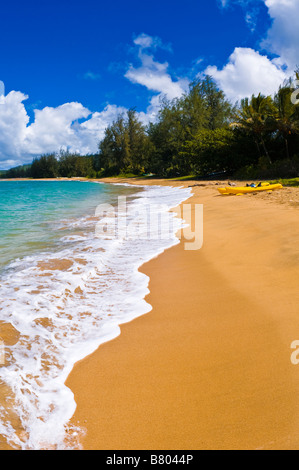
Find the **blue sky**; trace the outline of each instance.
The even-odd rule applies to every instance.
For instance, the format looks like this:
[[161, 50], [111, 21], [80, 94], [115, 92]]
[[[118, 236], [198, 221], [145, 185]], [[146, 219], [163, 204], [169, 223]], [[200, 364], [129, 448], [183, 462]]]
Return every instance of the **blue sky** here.
[[273, 93], [280, 82], [295, 70], [299, 38], [298, 29], [292, 20], [299, 11], [298, 0], [180, 0], [122, 1], [104, 2], [92, 0], [78, 1], [15, 0], [1, 4], [1, 20], [0, 36], [1, 42], [0, 79], [5, 85], [5, 93], [0, 102], [0, 168], [6, 168], [32, 160], [34, 156], [64, 147], [83, 153], [94, 152], [106, 126], [121, 112], [131, 107], [135, 107], [144, 123], [154, 120], [158, 110], [160, 97], [165, 95], [170, 99], [179, 96], [187, 90], [189, 81], [206, 73], [211, 74], [233, 102], [254, 92]]
[[264, 14], [259, 26], [260, 33], [251, 33], [246, 23], [242, 7], [220, 9], [217, 0], [202, 1], [200, 0], [126, 1], [115, 0], [110, 2], [87, 0], [83, 2], [66, 0], [42, 1], [27, 1], [5, 2], [2, 6], [1, 15], [3, 19], [0, 32], [1, 50], [0, 76], [6, 85], [6, 91], [19, 90], [29, 95], [28, 105], [40, 107], [49, 106], [56, 106], [69, 101], [79, 101], [93, 111], [97, 110], [107, 102], [113, 101], [122, 106], [136, 105], [140, 109], [146, 110], [147, 98], [146, 90], [137, 89], [124, 78], [129, 62], [136, 62], [136, 52], [133, 46], [133, 39], [142, 33], [155, 37], [159, 37], [165, 46], [165, 50], [161, 49], [157, 51], [157, 60], [170, 62], [173, 74], [192, 75], [194, 62], [199, 59], [205, 59], [198, 71], [205, 64], [223, 65], [237, 44], [241, 46], [255, 46], [260, 34], [265, 34], [266, 30], [267, 14]]

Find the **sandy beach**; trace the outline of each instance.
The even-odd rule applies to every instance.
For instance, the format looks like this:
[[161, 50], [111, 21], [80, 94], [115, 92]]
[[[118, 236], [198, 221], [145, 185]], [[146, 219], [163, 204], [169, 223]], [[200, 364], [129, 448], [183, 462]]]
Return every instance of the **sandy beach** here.
[[184, 251], [184, 241], [143, 266], [141, 270], [150, 277], [148, 301], [154, 309], [148, 314], [120, 327], [121, 335], [116, 339], [101, 346], [94, 354], [77, 364], [66, 382], [74, 393], [77, 407], [72, 423], [81, 426], [86, 432], [82, 443], [84, 449], [126, 450], [239, 449], [299, 449], [299, 367], [291, 363], [291, 343], [299, 338], [299, 293], [298, 286], [299, 264], [299, 230], [298, 212], [299, 190], [287, 188], [280, 193], [238, 197], [219, 196], [214, 183], [159, 181], [149, 183], [193, 186], [193, 197], [188, 202], [204, 204], [204, 247], [198, 251]]
[[2, 2], [0, 97], [0, 450], [103, 451], [100, 457], [105, 465], [194, 465], [200, 450], [299, 450], [299, 37], [296, 20], [299, 16], [299, 0], [190, 0], [184, 5], [170, 0], [145, 2], [93, 1], [78, 2], [47, 0], [36, 2]]

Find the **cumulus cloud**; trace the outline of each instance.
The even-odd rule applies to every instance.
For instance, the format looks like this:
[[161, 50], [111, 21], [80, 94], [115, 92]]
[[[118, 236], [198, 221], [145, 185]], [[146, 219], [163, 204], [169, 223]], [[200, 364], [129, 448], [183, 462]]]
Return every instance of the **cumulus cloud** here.
[[157, 42], [158, 41], [154, 38], [146, 34], [143, 33], [138, 36], [138, 37], [134, 39], [134, 44], [138, 46], [142, 49], [150, 48], [151, 47], [156, 46]]
[[[238, 4], [244, 7], [245, 18], [250, 27], [254, 30], [259, 8], [263, 3], [267, 8], [272, 23], [264, 39], [259, 43], [260, 52], [249, 48], [237, 47], [229, 58], [228, 62], [221, 70], [214, 66], [207, 67], [206, 72], [214, 77], [230, 99], [234, 101], [258, 92], [268, 95], [273, 94], [282, 83], [293, 74], [298, 65], [297, 53], [299, 46], [299, 31], [296, 19], [299, 15], [299, 0], [219, 0], [220, 6], [224, 8]], [[270, 58], [265, 54], [271, 54]]]
[[33, 123], [29, 125], [29, 116], [23, 102], [29, 97], [20, 92], [12, 91], [2, 99], [0, 106], [0, 160], [1, 168], [4, 169], [24, 163], [30, 163], [33, 157], [44, 153], [56, 151], [62, 148], [83, 154], [93, 153], [97, 151], [98, 142], [103, 138], [106, 127], [114, 121], [120, 112], [124, 113], [125, 109], [114, 105], [109, 105], [101, 112], [92, 113], [80, 103], [73, 102], [64, 104], [55, 108], [49, 107], [39, 110], [35, 110], [35, 118]]
[[[5, 169], [19, 164], [31, 162], [33, 157], [46, 153], [55, 152], [62, 148], [83, 154], [95, 153], [98, 149], [98, 143], [103, 137], [106, 129], [119, 115], [127, 112], [126, 108], [109, 104], [102, 111], [92, 113], [80, 103], [74, 102], [66, 103], [56, 107], [48, 107], [34, 110], [34, 119], [31, 123], [24, 103], [29, 97], [21, 92], [13, 91], [6, 96], [0, 96], [0, 168]], [[130, 66], [125, 76], [132, 83], [142, 85], [155, 94], [150, 99], [146, 112], [137, 113], [144, 125], [156, 119], [162, 97], [166, 96], [169, 100], [180, 96], [186, 91], [188, 85], [188, 79], [174, 79], [170, 76], [168, 63], [161, 63], [155, 60], [151, 52], [158, 48], [170, 51], [170, 45], [164, 45], [159, 38], [141, 34], [133, 40], [140, 66], [136, 67]], [[87, 79], [94, 79], [95, 75], [90, 72], [83, 77]]]
[[165, 44], [159, 37], [155, 36], [151, 36], [147, 34], [143, 33], [142, 33], [136, 37], [133, 41], [135, 45], [140, 46], [141, 49], [156, 49], [158, 48], [163, 49], [169, 52], [172, 52], [172, 48], [170, 44]]
[[162, 43], [160, 38], [150, 36], [143, 33], [134, 39], [134, 43], [137, 48], [137, 56], [140, 66], [136, 68], [131, 64], [125, 75], [125, 76], [131, 83], [141, 85], [145, 87], [151, 92], [156, 93], [151, 97], [149, 105], [146, 111], [138, 113], [140, 121], [145, 125], [156, 120], [161, 104], [161, 100], [165, 97], [170, 100], [181, 97], [188, 89], [189, 81], [186, 77], [174, 79], [169, 72], [169, 66], [168, 62], [162, 63], [154, 59], [153, 51], [159, 48], [171, 51], [171, 47]]
[[269, 16], [273, 20], [265, 39], [261, 40], [260, 47], [269, 53], [277, 55], [275, 63], [280, 66], [284, 66], [290, 73], [294, 72], [295, 68], [299, 65], [297, 55], [299, 44], [299, 28], [296, 20], [299, 15], [299, 0], [217, 0], [222, 8], [227, 8], [236, 4], [241, 5], [244, 9], [245, 15], [245, 19], [250, 27], [255, 29], [255, 23], [261, 7], [263, 5], [267, 7]]
[[173, 99], [181, 96], [186, 90], [188, 84], [187, 80], [183, 78], [175, 80], [173, 79], [168, 71], [169, 65], [167, 62], [163, 63], [156, 61], [150, 51], [151, 48], [161, 47], [161, 41], [157, 38], [142, 34], [134, 40], [135, 45], [138, 46], [138, 57], [141, 64], [138, 68], [131, 65], [125, 75], [125, 77], [133, 83], [145, 86], [148, 90], [165, 95], [169, 99]]
[[285, 65], [290, 73], [294, 72], [294, 71], [299, 64], [298, 56], [299, 42], [299, 31], [297, 18], [299, 17], [299, 4], [298, 0], [264, 0], [265, 4], [268, 8], [269, 14], [272, 19], [272, 25], [267, 34], [266, 38], [261, 45], [267, 50], [278, 55], [277, 64], [281, 65]]
[[0, 160], [6, 164], [15, 158], [18, 162], [22, 154], [22, 145], [26, 137], [26, 131], [29, 121], [29, 117], [23, 103], [28, 97], [22, 93], [13, 91], [6, 96], [2, 96], [0, 107]]
[[[64, 148], [84, 154], [96, 152], [98, 143], [104, 135], [106, 127], [114, 121], [120, 113], [127, 112], [125, 108], [109, 104], [101, 111], [92, 113], [80, 103], [73, 102], [63, 104], [55, 108], [48, 107], [35, 110], [34, 120], [31, 124], [25, 105], [28, 96], [16, 90], [4, 96], [4, 85], [0, 81], [0, 168], [6, 168], [31, 161], [34, 156]], [[254, 93], [273, 94], [282, 82], [291, 75], [298, 64], [297, 53], [299, 46], [299, 29], [295, 21], [299, 14], [299, 0], [217, 0], [222, 9], [237, 4], [244, 6], [244, 16], [251, 29], [255, 28], [259, 7], [264, 4], [267, 8], [272, 22], [266, 35], [259, 45], [259, 50], [237, 46], [221, 69], [211, 64], [204, 72], [214, 77], [218, 84], [233, 102]], [[144, 125], [155, 120], [160, 108], [161, 99], [165, 96], [169, 99], [177, 98], [183, 95], [188, 89], [189, 80], [184, 77], [175, 77], [171, 71], [168, 63], [157, 60], [157, 54], [160, 49], [171, 52], [171, 46], [163, 43], [160, 38], [142, 33], [134, 39], [135, 63], [128, 67], [124, 77], [132, 83], [145, 87], [149, 92], [149, 101], [147, 110], [138, 114]], [[84, 76], [85, 79], [94, 80], [100, 76], [88, 71]]]
[[281, 69], [266, 56], [261, 55], [260, 53], [250, 48], [236, 48], [230, 57], [228, 63], [220, 70], [215, 66], [209, 66], [205, 71], [205, 73], [212, 76], [223, 90], [229, 99], [233, 102], [260, 92], [266, 95], [270, 95], [274, 93], [287, 77], [286, 73]]
[[161, 64], [155, 61], [150, 57], [144, 57], [142, 66], [138, 68], [130, 67], [125, 76], [133, 83], [145, 86], [148, 90], [164, 94], [167, 98], [171, 99], [179, 97], [184, 93], [185, 85], [182, 81], [173, 81], [171, 77], [167, 72], [168, 64]]
[[76, 140], [77, 148], [72, 147], [72, 151], [76, 151], [82, 154], [95, 153], [98, 151], [98, 143], [104, 136], [106, 128], [116, 120], [120, 114], [123, 114], [127, 112], [126, 108], [108, 104], [102, 112], [94, 112], [89, 119], [84, 121], [81, 123], [75, 122], [72, 127], [76, 134]]
[[80, 119], [86, 118], [90, 115], [90, 111], [82, 106], [80, 103], [66, 103], [56, 108], [46, 107], [41, 110], [35, 110], [35, 121], [26, 130], [25, 138], [23, 144], [23, 150], [36, 154], [43, 152], [49, 152], [64, 145], [68, 145], [74, 149], [78, 147], [78, 141], [76, 129], [73, 124], [76, 121]]

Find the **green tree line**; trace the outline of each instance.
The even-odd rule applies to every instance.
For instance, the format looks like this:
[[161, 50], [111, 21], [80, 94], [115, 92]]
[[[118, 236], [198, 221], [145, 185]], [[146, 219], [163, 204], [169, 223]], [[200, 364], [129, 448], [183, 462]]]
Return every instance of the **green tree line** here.
[[11, 169], [2, 173], [1, 178], [32, 178], [36, 179], [66, 177], [66, 178], [77, 177], [82, 177], [95, 178], [97, 175], [94, 169], [94, 156], [83, 156], [65, 151], [62, 150], [58, 153], [53, 153], [47, 154], [33, 160], [32, 164]]
[[299, 170], [299, 106], [291, 98], [295, 94], [291, 79], [280, 86], [274, 96], [254, 95], [232, 105], [210, 76], [203, 79], [198, 79], [190, 84], [188, 92], [181, 97], [173, 100], [163, 100], [156, 120], [147, 126], [142, 125], [135, 109], [130, 109], [126, 114], [120, 114], [114, 122], [106, 128], [104, 137], [99, 143], [99, 152], [92, 156], [82, 156], [65, 152], [43, 156], [34, 160], [30, 168], [23, 169], [28, 177], [39, 178], [86, 176], [90, 178], [123, 174], [143, 175], [148, 174], [164, 177], [172, 177], [190, 175], [201, 177], [220, 175], [247, 177], [297, 177]]

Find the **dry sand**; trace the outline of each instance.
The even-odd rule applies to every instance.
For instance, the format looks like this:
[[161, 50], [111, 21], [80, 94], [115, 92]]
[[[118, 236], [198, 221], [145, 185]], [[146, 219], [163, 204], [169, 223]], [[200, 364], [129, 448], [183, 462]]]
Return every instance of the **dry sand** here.
[[76, 365], [67, 382], [74, 393], [78, 407], [72, 421], [86, 429], [83, 449], [127, 450], [240, 449], [299, 449], [299, 367], [291, 363], [291, 343], [299, 338], [299, 220], [298, 215], [299, 189], [286, 189], [279, 194], [251, 195], [240, 197], [218, 195], [214, 183], [183, 182], [151, 181], [150, 183], [193, 186], [194, 197], [188, 202], [204, 204], [204, 247], [198, 251], [186, 251], [182, 242], [143, 266], [142, 270], [150, 277], [150, 293], [146, 300], [153, 306], [152, 312], [121, 327], [121, 335], [116, 339], [101, 346], [95, 353]]

